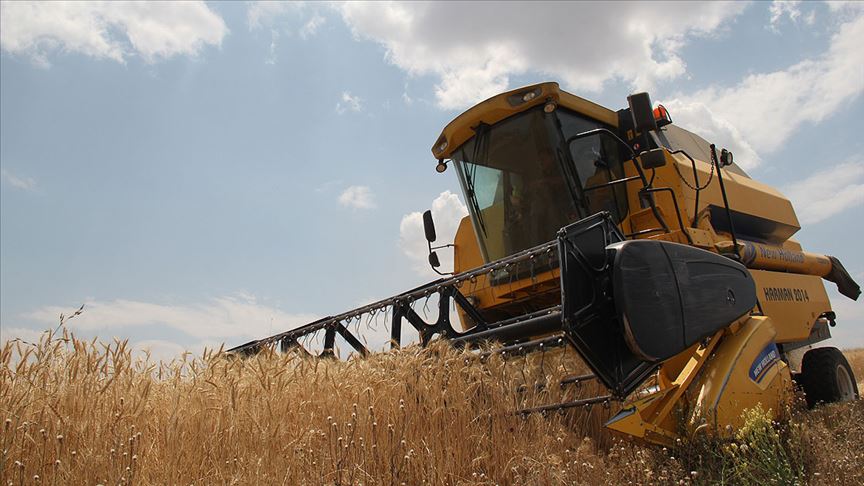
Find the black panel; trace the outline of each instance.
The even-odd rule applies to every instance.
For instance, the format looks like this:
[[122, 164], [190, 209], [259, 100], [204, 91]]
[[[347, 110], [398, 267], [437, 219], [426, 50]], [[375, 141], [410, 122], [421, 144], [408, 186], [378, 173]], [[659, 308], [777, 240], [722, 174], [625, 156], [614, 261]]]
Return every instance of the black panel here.
[[728, 325], [749, 312], [756, 304], [755, 283], [744, 266], [730, 259], [714, 253], [685, 245], [662, 241], [639, 240], [619, 243], [609, 247], [614, 253], [613, 283], [616, 305], [623, 324], [627, 343], [631, 350], [646, 361], [657, 362], [670, 358]]
[[[777, 242], [782, 242], [786, 240], [798, 231], [798, 227], [774, 221], [750, 214], [741, 213], [732, 209], [731, 213], [735, 231], [738, 237], [756, 241]], [[712, 227], [717, 231], [731, 232], [725, 208], [712, 205], [709, 207]], [[735, 203], [731, 200], [730, 205]]]
[[600, 213], [563, 228], [559, 234], [559, 257], [561, 261], [562, 319], [568, 337], [600, 381], [615, 395], [621, 397], [628, 395], [656, 368], [656, 364], [645, 361], [630, 350], [624, 338], [622, 326], [612, 298], [612, 276], [611, 253], [605, 250], [610, 244], [623, 241], [623, 236], [611, 220], [608, 213]]
[[[669, 354], [667, 350], [681, 350], [684, 343], [682, 304], [674, 269], [662, 247], [657, 242], [643, 240], [623, 243], [611, 246], [615, 249], [614, 281], [613, 285], [618, 312], [622, 319], [624, 336], [629, 348], [644, 360], [654, 362]], [[642, 325], [649, 322], [650, 327]]]

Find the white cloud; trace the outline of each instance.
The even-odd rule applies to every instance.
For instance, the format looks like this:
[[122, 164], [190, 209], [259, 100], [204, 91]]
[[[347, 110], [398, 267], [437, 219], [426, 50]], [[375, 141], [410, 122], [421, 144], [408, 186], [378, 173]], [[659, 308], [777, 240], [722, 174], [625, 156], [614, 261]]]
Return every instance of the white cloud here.
[[864, 11], [864, 3], [859, 0], [826, 0], [825, 2], [832, 12], [846, 12], [856, 14], [859, 12]]
[[314, 13], [299, 31], [300, 38], [305, 40], [315, 35], [320, 27], [326, 22], [326, 18], [322, 16], [317, 13]]
[[792, 201], [801, 224], [810, 224], [822, 221], [847, 209], [856, 207], [861, 208], [864, 203], [864, 161], [859, 160], [840, 164], [826, 170], [821, 171], [803, 180], [791, 184], [786, 187], [784, 192]]
[[341, 205], [356, 209], [374, 209], [376, 206], [374, 195], [368, 186], [349, 186], [339, 195], [338, 200]]
[[783, 70], [748, 75], [734, 87], [710, 87], [691, 94], [672, 97], [663, 103], [669, 107], [675, 121], [698, 132], [700, 128], [708, 138], [714, 136], [713, 142], [732, 149], [736, 154], [736, 161], [747, 169], [759, 164], [759, 154], [772, 152], [780, 148], [787, 139], [804, 124], [816, 124], [847, 106], [864, 91], [864, 52], [860, 47], [864, 42], [864, 15], [859, 15], [840, 25], [833, 36], [828, 51], [818, 58], [805, 60]]
[[538, 72], [562, 79], [569, 88], [585, 91], [599, 91], [607, 81], [621, 80], [639, 88], [650, 88], [655, 81], [676, 78], [685, 72], [686, 65], [679, 55], [681, 48], [694, 37], [712, 34], [746, 7], [744, 3], [698, 2], [659, 4], [654, 2], [610, 3], [588, 2], [503, 2], [491, 6], [487, 2], [387, 3], [347, 2], [336, 7], [357, 38], [374, 40], [385, 47], [388, 60], [412, 75], [432, 75], [438, 77], [435, 92], [439, 106], [446, 109], [461, 108], [509, 88], [511, 76], [527, 72]]
[[768, 29], [776, 33], [779, 33], [779, 24], [783, 21], [784, 17], [788, 17], [789, 21], [793, 23], [797, 23], [802, 14], [800, 8], [802, 2], [799, 0], [774, 0], [769, 7], [770, 17]]
[[[276, 64], [277, 58], [278, 41], [283, 34], [288, 38], [295, 34], [292, 19], [306, 16], [309, 10], [306, 2], [263, 1], [247, 2], [247, 23], [250, 30], [254, 30], [266, 27], [270, 29], [271, 39], [268, 55], [265, 59], [265, 63], [271, 65]], [[326, 24], [326, 18], [319, 14], [317, 10], [313, 10], [303, 25], [296, 33], [301, 39], [306, 40], [314, 36], [322, 25]]]
[[97, 58], [124, 62], [132, 54], [137, 54], [149, 63], [179, 55], [195, 55], [206, 45], [220, 45], [228, 30], [222, 18], [202, 2], [1, 2], [0, 7], [0, 46], [9, 53], [29, 57], [36, 65], [49, 66], [49, 54], [57, 52], [74, 52]]
[[0, 176], [13, 187], [27, 191], [31, 191], [35, 189], [36, 185], [36, 181], [32, 178], [24, 176], [18, 176], [4, 169], [0, 169]]
[[10, 328], [4, 328], [0, 327], [0, 345], [4, 344], [8, 341], [12, 341], [19, 340], [25, 343], [34, 344], [38, 343], [43, 337], [48, 330], [38, 330], [27, 328], [16, 327]]
[[247, 2], [247, 22], [249, 30], [254, 30], [266, 27], [270, 28], [271, 41], [269, 47], [268, 54], [265, 60], [265, 64], [271, 65], [275, 65], [278, 58], [277, 54], [278, 42], [281, 36], [283, 30], [290, 36], [291, 32], [276, 25], [281, 18], [293, 13], [299, 12], [302, 8], [302, 2], [261, 1]]
[[[199, 339], [239, 341], [245, 339], [259, 338], [296, 327], [315, 320], [317, 316], [310, 314], [292, 314], [258, 303], [253, 299], [232, 296], [216, 298], [206, 302], [191, 304], [162, 304], [130, 300], [98, 301], [87, 302], [83, 313], [67, 323], [67, 327], [74, 332], [80, 331], [105, 333], [127, 328], [161, 325]], [[49, 327], [56, 326], [59, 314], [68, 311], [69, 307], [47, 306], [31, 312], [23, 316]]]
[[[411, 261], [416, 272], [425, 276], [436, 276], [428, 262], [428, 248], [423, 223], [422, 212], [413, 212], [403, 216], [400, 224], [399, 241], [399, 246], [402, 251]], [[462, 218], [468, 215], [468, 211], [457, 195], [446, 190], [433, 200], [431, 208], [436, 230], [436, 245], [450, 244], [454, 241], [455, 235]], [[438, 250], [444, 271], [452, 270], [452, 266], [445, 257], [451, 255], [450, 251]]]
[[[278, 49], [279, 39], [283, 34], [287, 37], [291, 37], [294, 33], [289, 22], [284, 21], [289, 17], [303, 16], [306, 9], [306, 2], [283, 2], [266, 1], [262, 2], [249, 2], [246, 11], [246, 21], [251, 31], [266, 27], [270, 28], [270, 46], [267, 56], [264, 60], [265, 64], [275, 65], [278, 58]], [[313, 11], [311, 15], [296, 34], [302, 39], [306, 40], [315, 35], [320, 27], [326, 23], [327, 19], [320, 15], [317, 11]]]
[[250, 29], [255, 29], [263, 26], [272, 24], [274, 20], [289, 13], [296, 10], [301, 7], [302, 2], [266, 1], [255, 1], [248, 3], [247, 14], [247, 22]]
[[352, 95], [350, 92], [344, 91], [341, 96], [341, 100], [336, 105], [336, 109], [337, 113], [342, 114], [347, 111], [360, 112], [362, 109], [363, 101], [360, 97]]
[[710, 142], [733, 152], [736, 163], [746, 170], [758, 166], [761, 162], [761, 158], [744, 134], [742, 134], [732, 122], [718, 115], [709, 107], [708, 103], [698, 100], [695, 96], [691, 98], [676, 98], [662, 102], [670, 112], [674, 122], [682, 127], [699, 135]]

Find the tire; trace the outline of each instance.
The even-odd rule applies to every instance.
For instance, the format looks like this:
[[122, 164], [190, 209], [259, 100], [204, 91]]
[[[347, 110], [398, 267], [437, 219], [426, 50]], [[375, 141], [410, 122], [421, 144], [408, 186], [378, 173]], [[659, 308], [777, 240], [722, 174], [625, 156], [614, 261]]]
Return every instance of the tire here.
[[853, 372], [844, 355], [837, 348], [827, 347], [823, 348], [812, 349], [805, 354], [802, 361], [802, 370], [798, 380], [805, 392], [807, 404], [811, 408], [820, 403], [829, 403], [851, 401], [859, 398], [859, 393]]

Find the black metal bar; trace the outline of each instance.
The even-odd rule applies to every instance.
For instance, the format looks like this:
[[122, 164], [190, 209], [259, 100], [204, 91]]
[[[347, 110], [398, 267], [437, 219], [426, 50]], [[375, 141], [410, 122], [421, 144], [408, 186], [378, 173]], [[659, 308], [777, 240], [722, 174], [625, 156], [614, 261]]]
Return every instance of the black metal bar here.
[[[524, 321], [557, 312], [560, 312], [561, 308], [560, 304], [551, 307], [520, 316], [519, 316], [494, 323], [488, 325], [488, 329], [493, 329]], [[467, 333], [464, 335], [472, 334], [474, 333]]]
[[589, 406], [594, 404], [611, 402], [612, 398], [611, 394], [610, 395], [601, 396], [567, 402], [523, 409], [516, 411], [515, 414], [525, 416], [534, 413], [544, 413], [546, 412], [560, 410], [582, 406]]
[[561, 329], [562, 325], [561, 320], [561, 311], [556, 312], [512, 324], [492, 328], [488, 330], [454, 338], [451, 342], [457, 347], [474, 344], [484, 341], [505, 341], [509, 338], [517, 338], [541, 334]]
[[[681, 153], [691, 161], [693, 172], [694, 177], [695, 195], [694, 210], [693, 217], [691, 224], [693, 228], [697, 228], [698, 218], [698, 213], [700, 194], [701, 190], [699, 182], [698, 173], [695, 162], [685, 151], [681, 150], [675, 152]], [[710, 184], [710, 178], [709, 181]]]
[[683, 225], [683, 221], [678, 203], [677, 202], [674, 191], [668, 187], [663, 187], [659, 188], [651, 188], [643, 189], [643, 192], [651, 193], [658, 192], [669, 191], [672, 202], [675, 209], [678, 222], [681, 230], [691, 245], [693, 244], [692, 238]]
[[287, 339], [287, 338], [280, 341], [280, 350], [282, 353], [286, 353], [292, 350], [295, 350], [299, 353], [305, 356], [312, 356], [312, 354], [306, 349], [295, 339]]
[[560, 347], [566, 344], [566, 338], [562, 335], [555, 335], [550, 337], [538, 339], [506, 346], [485, 352], [480, 355], [482, 360], [494, 354], [500, 354], [508, 356], [515, 356], [525, 354], [533, 351], [538, 348], [551, 348]]
[[592, 381], [597, 379], [597, 376], [593, 374], [585, 374], [581, 375], [577, 375], [571, 376], [565, 378], [560, 381], [560, 385], [563, 387], [571, 384], [575, 384], [587, 381]]
[[668, 231], [662, 228], [652, 228], [650, 229], [641, 230], [639, 231], [625, 234], [625, 237], [630, 238], [632, 238], [636, 236], [640, 236], [646, 234], [654, 233], [659, 232], [664, 232]]
[[392, 314], [391, 333], [391, 349], [399, 349], [401, 346], [401, 328], [404, 315], [404, 311], [401, 303], [393, 306]]
[[712, 162], [715, 166], [727, 217], [729, 222], [729, 226], [736, 258], [740, 261], [741, 260], [735, 231], [732, 216], [722, 175], [722, 171], [717, 158], [715, 144], [710, 144], [710, 151]]
[[320, 356], [323, 357], [334, 357], [335, 339], [336, 330], [331, 326], [326, 329], [325, 333], [324, 348]]
[[345, 340], [351, 346], [364, 357], [368, 355], [368, 351], [361, 341], [354, 336], [342, 323], [338, 323], [335, 328], [336, 332], [338, 332]]
[[583, 188], [583, 192], [585, 192], [607, 187], [636, 180], [642, 179], [638, 176], [631, 176], [615, 180], [605, 183]]
[[[427, 335], [427, 339], [431, 339], [436, 333], [447, 337], [449, 337], [455, 333], [450, 322], [450, 302], [454, 287], [449, 287], [439, 292], [438, 313], [438, 317], [436, 322], [431, 328]], [[428, 344], [428, 340], [421, 342], [424, 346]]]
[[468, 317], [474, 321], [475, 325], [475, 329], [480, 330], [486, 326], [487, 322], [472, 303], [457, 289], [452, 296], [456, 302], [462, 309], [466, 313]]
[[422, 342], [422, 336], [425, 331], [425, 328], [429, 326], [412, 308], [408, 307], [405, 312], [405, 316], [409, 323], [417, 330], [421, 337]]
[[228, 353], [235, 352], [243, 356], [251, 356], [256, 354], [260, 351], [262, 347], [259, 343], [259, 341], [251, 341], [249, 342], [228, 350]]

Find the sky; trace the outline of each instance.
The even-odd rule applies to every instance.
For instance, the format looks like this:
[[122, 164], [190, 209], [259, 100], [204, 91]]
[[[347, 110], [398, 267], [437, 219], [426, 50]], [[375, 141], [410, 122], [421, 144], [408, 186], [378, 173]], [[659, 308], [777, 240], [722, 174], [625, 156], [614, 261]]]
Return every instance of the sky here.
[[[794, 236], [809, 251], [837, 256], [859, 282], [864, 282], [861, 217], [864, 206], [864, 99], [864, 2], [546, 3], [243, 3], [1, 2], [0, 19], [0, 338], [32, 340], [83, 304], [85, 312], [66, 323], [79, 337], [121, 338], [160, 357], [259, 338], [417, 286], [436, 277], [427, 266], [420, 212], [432, 207], [441, 241], [451, 238], [465, 210], [454, 171], [437, 174], [430, 148], [448, 121], [473, 104], [505, 90], [541, 81], [558, 81], [564, 89], [615, 110], [625, 107], [628, 93], [645, 90], [668, 108], [675, 122], [734, 152], [736, 161], [756, 179], [778, 188], [793, 201], [803, 228]], [[839, 320], [831, 343], [840, 347], [864, 347], [864, 303], [848, 300], [826, 284]]]

